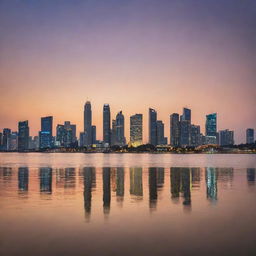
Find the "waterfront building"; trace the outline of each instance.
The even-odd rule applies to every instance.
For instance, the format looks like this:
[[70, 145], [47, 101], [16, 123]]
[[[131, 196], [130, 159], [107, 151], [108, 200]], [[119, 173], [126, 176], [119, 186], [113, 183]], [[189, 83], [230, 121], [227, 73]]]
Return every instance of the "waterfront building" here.
[[191, 110], [187, 108], [183, 108], [183, 113], [180, 117], [180, 145], [181, 147], [185, 147], [190, 146], [190, 137], [191, 119]]
[[170, 115], [170, 145], [173, 147], [179, 147], [180, 143], [180, 129], [179, 114], [175, 113], [174, 113]]
[[103, 109], [103, 142], [108, 144], [109, 146], [111, 143], [111, 117], [110, 108], [109, 104], [104, 104]]
[[9, 145], [9, 149], [7, 150], [14, 151], [18, 150], [18, 132], [12, 132], [9, 139], [9, 143], [8, 143]]
[[190, 146], [196, 147], [199, 146], [201, 141], [200, 140], [200, 126], [198, 125], [191, 125], [191, 133], [190, 142]]
[[117, 142], [116, 135], [116, 120], [112, 120], [112, 124], [111, 137], [111, 144], [112, 146], [117, 144], [116, 140]]
[[[205, 133], [205, 136], [208, 137], [211, 142], [213, 142], [215, 143], [209, 143], [212, 144], [217, 144], [217, 113], [212, 113], [214, 114], [210, 114], [206, 115]], [[215, 137], [215, 141], [214, 141], [214, 137]]]
[[96, 132], [96, 126], [94, 125], [92, 125], [92, 144], [97, 144], [97, 142], [96, 135], [97, 137]]
[[2, 143], [3, 135], [0, 131], [0, 149], [2, 149]]
[[53, 146], [52, 129], [53, 122], [53, 118], [52, 116], [48, 116], [46, 117], [42, 117], [41, 120], [41, 130], [39, 133], [39, 139], [40, 149], [43, 149], [50, 148]]
[[71, 123], [70, 121], [66, 121], [65, 120], [64, 125], [60, 124], [57, 125], [56, 130], [56, 145], [59, 146], [65, 147], [69, 147], [73, 145], [77, 142], [76, 131], [76, 125], [72, 124]]
[[10, 148], [10, 143], [11, 133], [11, 129], [7, 128], [4, 128], [3, 131], [2, 145], [2, 149], [6, 151], [8, 151]]
[[165, 145], [167, 144], [166, 139], [164, 136], [164, 123], [160, 120], [158, 120], [157, 123], [157, 145]]
[[140, 145], [142, 145], [143, 137], [143, 118], [142, 114], [135, 114], [130, 117], [130, 142], [131, 146], [136, 147]]
[[124, 119], [124, 114], [123, 116], [122, 111], [120, 111], [116, 116], [116, 145], [123, 146], [126, 144], [126, 140], [124, 134], [124, 124], [125, 126]]
[[219, 133], [220, 145], [222, 146], [233, 145], [234, 143], [234, 131], [230, 131], [227, 129], [225, 130], [221, 130]]
[[255, 142], [254, 139], [254, 129], [250, 128], [249, 127], [246, 131], [246, 142], [247, 144], [251, 144]]
[[29, 149], [29, 129], [28, 122], [27, 120], [25, 121], [20, 121], [18, 124], [18, 150], [21, 151], [25, 151]]
[[90, 101], [87, 101], [84, 106], [84, 139], [84, 146], [90, 146], [92, 143], [92, 114], [91, 105]]
[[156, 147], [157, 143], [157, 112], [153, 109], [149, 108], [149, 144], [155, 145]]

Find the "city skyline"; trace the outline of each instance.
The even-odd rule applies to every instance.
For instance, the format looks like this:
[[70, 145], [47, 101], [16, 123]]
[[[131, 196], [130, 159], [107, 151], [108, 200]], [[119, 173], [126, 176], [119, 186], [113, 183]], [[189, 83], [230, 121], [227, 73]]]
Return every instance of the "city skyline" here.
[[[24, 2], [14, 1], [1, 1], [0, 14], [3, 26], [1, 32], [4, 36], [0, 46], [1, 59], [0, 64], [0, 129], [7, 127], [17, 131], [17, 121], [30, 119], [31, 134], [35, 136], [40, 128], [40, 116], [55, 116], [55, 124], [69, 120], [77, 125], [77, 131], [83, 131], [83, 121], [81, 109], [86, 100], [93, 101], [93, 124], [97, 126], [100, 140], [102, 137], [102, 105], [107, 102], [111, 105], [111, 112], [116, 113], [121, 110], [127, 117], [139, 112], [145, 117], [144, 125], [148, 123], [147, 117], [148, 107], [156, 109], [167, 130], [169, 130], [169, 113], [179, 113], [183, 106], [193, 109], [192, 118], [194, 123], [200, 125], [204, 133], [204, 115], [218, 112], [219, 130], [228, 129], [235, 130], [235, 140], [239, 143], [244, 141], [244, 128], [249, 127], [256, 129], [256, 122], [255, 57], [255, 2], [249, 2], [245, 4], [240, 1], [223, 0], [220, 4], [214, 1], [199, 0], [198, 5], [186, 0], [184, 6], [180, 1], [150, 0], [146, 4], [142, 0], [128, 2], [111, 0], [106, 2], [92, 1], [63, 1], [61, 5], [47, 1]], [[129, 124], [126, 118], [126, 138], [129, 133]], [[144, 142], [148, 136], [147, 131], [144, 127]]]

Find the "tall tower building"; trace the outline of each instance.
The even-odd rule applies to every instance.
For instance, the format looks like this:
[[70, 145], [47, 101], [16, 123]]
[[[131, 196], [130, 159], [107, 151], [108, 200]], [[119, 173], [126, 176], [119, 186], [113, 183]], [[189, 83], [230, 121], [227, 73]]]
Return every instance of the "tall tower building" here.
[[53, 118], [52, 116], [48, 116], [46, 117], [42, 117], [41, 120], [41, 130], [39, 133], [39, 145], [40, 149], [51, 148], [53, 144], [52, 132]]
[[249, 144], [255, 143], [254, 142], [254, 129], [250, 128], [249, 127], [246, 131], [246, 143]]
[[157, 145], [163, 145], [167, 144], [166, 139], [164, 136], [164, 123], [160, 120], [158, 120], [157, 123]]
[[108, 143], [110, 146], [111, 142], [111, 117], [110, 108], [109, 104], [104, 104], [103, 109], [103, 139], [104, 143]]
[[11, 129], [7, 128], [4, 128], [3, 130], [2, 145], [2, 149], [7, 151], [10, 150], [10, 143], [11, 133]]
[[142, 145], [143, 135], [143, 118], [142, 114], [135, 114], [130, 117], [130, 142], [132, 146], [136, 147], [140, 145]]
[[179, 147], [180, 143], [180, 129], [179, 114], [175, 113], [174, 112], [171, 116], [170, 114], [170, 145], [174, 147]]
[[200, 141], [200, 126], [198, 125], [191, 125], [191, 136], [190, 145], [194, 147], [195, 147], [199, 146], [201, 142]]
[[87, 101], [84, 106], [84, 126], [85, 146], [90, 146], [92, 143], [92, 114], [91, 105], [90, 101]]
[[234, 143], [234, 131], [230, 131], [227, 129], [225, 130], [221, 130], [219, 133], [220, 141], [220, 145], [222, 146], [233, 145]]
[[149, 144], [156, 145], [157, 145], [157, 112], [153, 109], [149, 108]]
[[190, 146], [190, 138], [191, 120], [191, 110], [186, 108], [183, 108], [183, 115], [181, 115], [180, 120], [180, 145], [183, 147]]
[[22, 121], [18, 123], [18, 151], [25, 151], [29, 149], [29, 130], [28, 121]]
[[217, 130], [217, 114], [215, 113], [207, 115], [206, 116], [205, 133], [206, 136], [216, 136]]
[[181, 117], [182, 122], [184, 120], [189, 121], [190, 125], [191, 123], [191, 110], [187, 108], [183, 108], [183, 115]]
[[122, 111], [121, 111], [117, 114], [116, 119], [116, 137], [117, 145], [120, 145], [121, 146], [126, 144], [126, 140], [124, 134], [124, 114], [123, 116]]

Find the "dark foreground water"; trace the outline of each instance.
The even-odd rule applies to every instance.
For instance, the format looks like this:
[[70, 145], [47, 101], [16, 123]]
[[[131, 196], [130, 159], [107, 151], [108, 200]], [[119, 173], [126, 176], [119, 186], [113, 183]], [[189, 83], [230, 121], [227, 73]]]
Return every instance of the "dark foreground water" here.
[[256, 155], [191, 155], [151, 154], [29, 154], [2, 153], [0, 157], [0, 255], [98, 255], [236, 255], [256, 255]]

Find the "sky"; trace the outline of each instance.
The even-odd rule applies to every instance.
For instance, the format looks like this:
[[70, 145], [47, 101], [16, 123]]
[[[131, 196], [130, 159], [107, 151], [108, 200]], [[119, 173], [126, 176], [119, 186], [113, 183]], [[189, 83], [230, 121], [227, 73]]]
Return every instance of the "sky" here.
[[230, 129], [235, 131], [235, 143], [245, 142], [245, 128], [256, 128], [256, 1], [252, 0], [133, 0], [68, 0], [11, 0], [0, 0], [0, 130], [7, 127], [16, 130], [18, 121], [29, 120], [31, 134], [36, 136], [40, 128], [40, 117], [54, 115], [54, 131], [57, 124], [68, 120], [76, 124], [78, 132], [83, 131], [83, 106], [88, 99], [92, 102], [93, 122], [97, 127], [97, 138], [102, 139], [102, 129], [103, 103], [110, 103], [111, 119], [115, 118], [118, 111], [122, 110], [125, 116], [125, 127], [127, 140], [129, 141], [129, 116], [137, 113], [143, 113], [144, 143], [148, 141], [148, 107], [156, 109], [159, 119], [165, 123], [165, 136], [169, 136], [169, 115], [176, 112], [181, 114], [184, 106], [192, 109], [192, 123], [201, 125], [201, 131], [204, 132], [206, 114], [218, 112], [218, 129]]

